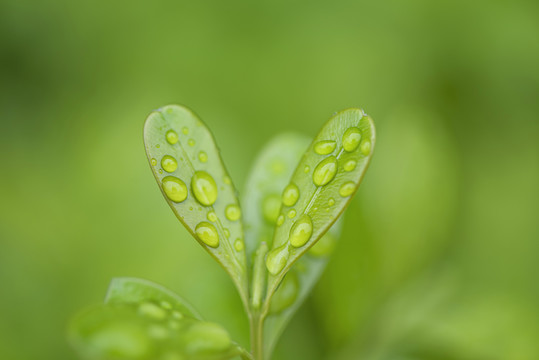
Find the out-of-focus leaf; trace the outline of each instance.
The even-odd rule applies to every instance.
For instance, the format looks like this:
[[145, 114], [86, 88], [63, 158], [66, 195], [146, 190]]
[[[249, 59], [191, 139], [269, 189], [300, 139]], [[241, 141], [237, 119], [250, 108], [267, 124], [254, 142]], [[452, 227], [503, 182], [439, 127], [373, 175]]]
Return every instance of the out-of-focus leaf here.
[[266, 297], [270, 298], [286, 273], [295, 262], [316, 243], [338, 218], [357, 190], [368, 166], [374, 149], [375, 133], [372, 119], [360, 109], [347, 109], [336, 114], [326, 123], [305, 153], [283, 193], [281, 210], [276, 223], [272, 248], [267, 257], [266, 263], [269, 273]]
[[167, 308], [174, 308], [185, 316], [200, 320], [204, 320], [192, 306], [178, 295], [170, 290], [160, 285], [147, 280], [135, 278], [114, 278], [110, 283], [105, 300], [106, 304], [123, 303], [137, 303], [145, 301], [151, 301], [156, 302]]
[[232, 341], [227, 331], [217, 324], [201, 320], [199, 315], [192, 310], [191, 306], [178, 296], [170, 291], [150, 282], [136, 279], [117, 279], [112, 282], [105, 304], [97, 306], [84, 312], [74, 319], [70, 327], [70, 340], [75, 349], [84, 359], [95, 360], [113, 360], [117, 359], [144, 360], [173, 360], [177, 359], [204, 360], [230, 359], [239, 356], [249, 358], [247, 352]]
[[223, 163], [211, 132], [196, 115], [185, 107], [169, 105], [149, 114], [144, 127], [144, 142], [151, 169], [166, 200], [178, 218], [193, 236], [225, 269], [229, 273], [236, 285], [245, 304], [247, 304], [248, 290], [241, 212], [235, 189]]

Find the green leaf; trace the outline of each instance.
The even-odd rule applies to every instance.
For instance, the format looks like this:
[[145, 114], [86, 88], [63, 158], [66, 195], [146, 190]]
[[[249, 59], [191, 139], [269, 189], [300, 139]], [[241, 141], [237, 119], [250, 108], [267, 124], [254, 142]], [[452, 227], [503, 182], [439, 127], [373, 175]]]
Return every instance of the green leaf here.
[[172, 291], [160, 285], [144, 279], [132, 278], [127, 277], [125, 278], [114, 278], [110, 284], [105, 299], [105, 304], [126, 303], [137, 303], [145, 301], [153, 301], [158, 303], [167, 308], [174, 308], [185, 316], [200, 320], [203, 320], [199, 313], [185, 300]]
[[71, 344], [83, 358], [94, 360], [127, 359], [148, 360], [161, 359], [166, 360], [181, 359], [204, 360], [230, 359], [239, 356], [249, 358], [248, 352], [232, 342], [227, 331], [218, 324], [205, 321], [194, 311], [190, 305], [173, 292], [158, 285], [145, 280], [129, 278], [118, 278], [111, 282], [105, 304], [94, 307], [82, 313], [72, 321], [69, 332]]
[[241, 212], [235, 189], [220, 157], [219, 151], [209, 130], [199, 118], [187, 108], [175, 105], [169, 105], [149, 114], [144, 127], [144, 138], [146, 151], [151, 168], [163, 195], [177, 217], [198, 242], [221, 264], [230, 275], [235, 283], [245, 304], [247, 304], [248, 290]]
[[371, 119], [360, 109], [347, 109], [336, 114], [326, 123], [303, 156], [283, 194], [283, 205], [275, 228], [272, 249], [268, 254], [266, 262], [269, 273], [266, 297], [266, 306], [286, 273], [295, 262], [316, 243], [337, 219], [348, 204], [358, 188], [367, 168], [372, 155], [375, 139], [374, 126]]
[[271, 247], [275, 225], [280, 212], [283, 189], [287, 184], [302, 155], [309, 145], [310, 141], [308, 137], [298, 134], [288, 133], [274, 137], [259, 153], [249, 174], [242, 198], [242, 204], [245, 211], [244, 219], [245, 225], [245, 239], [247, 259], [251, 260], [254, 252], [263, 241]]
[[[283, 192], [304, 152], [308, 148], [310, 141], [308, 137], [297, 134], [283, 134], [272, 139], [262, 150], [256, 159], [247, 182], [243, 200], [243, 207], [246, 211], [245, 217], [247, 254], [251, 254], [264, 241], [271, 244], [274, 229], [282, 204]], [[340, 235], [341, 221], [337, 221], [331, 228], [311, 250], [307, 255], [301, 258], [284, 279], [280, 286], [272, 298], [268, 316], [264, 323], [264, 347], [265, 357], [269, 359], [273, 348], [282, 332], [294, 314], [308, 296], [324, 269], [335, 244]]]

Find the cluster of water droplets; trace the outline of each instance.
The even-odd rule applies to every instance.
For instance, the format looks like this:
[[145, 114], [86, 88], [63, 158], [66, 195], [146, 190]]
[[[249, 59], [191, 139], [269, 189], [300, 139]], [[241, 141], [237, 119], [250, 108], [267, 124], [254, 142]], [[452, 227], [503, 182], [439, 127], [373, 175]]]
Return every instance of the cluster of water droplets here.
[[[223, 351], [229, 348], [232, 343], [229, 334], [220, 325], [209, 322], [195, 320], [185, 315], [177, 309], [168, 301], [158, 301], [146, 300], [136, 305], [135, 303], [137, 315], [145, 319], [147, 323], [147, 336], [155, 341], [165, 342], [174, 341], [180, 333], [185, 347], [182, 352], [194, 355], [198, 353], [203, 353], [219, 351]], [[171, 351], [166, 351], [160, 359], [183, 359], [181, 354]]]
[[[293, 207], [300, 197], [300, 190], [296, 184], [291, 183], [285, 187], [282, 194], [281, 201], [284, 213], [279, 213], [280, 204], [274, 195], [266, 197], [263, 202], [263, 212], [265, 219], [280, 226], [285, 222], [285, 216], [291, 219], [297, 218], [291, 227], [287, 241], [270, 251], [266, 259], [266, 265], [269, 272], [274, 275], [280, 273], [286, 265], [292, 249], [301, 247], [308, 243], [313, 233], [313, 222], [311, 216], [306, 212], [298, 216], [297, 211]], [[339, 149], [339, 143], [334, 140], [323, 140], [316, 142], [313, 146], [314, 153], [325, 157], [316, 164], [312, 173], [312, 182], [317, 188], [321, 188], [331, 183], [335, 178], [339, 170], [339, 159], [342, 154], [351, 154], [355, 153], [361, 156], [369, 156], [371, 149], [370, 139], [363, 135], [359, 127], [352, 126], [345, 130], [342, 136], [342, 149]], [[335, 240], [327, 233], [312, 249], [312, 255], [321, 256], [330, 253]], [[354, 194], [358, 185], [352, 181], [346, 181], [339, 186], [338, 197], [346, 198]], [[357, 159], [347, 159], [342, 165], [343, 172], [353, 172], [357, 166]], [[326, 212], [330, 211], [337, 201], [331, 196], [324, 207]], [[307, 175], [310, 171], [310, 165], [305, 165], [303, 170]], [[314, 207], [309, 211], [310, 215], [317, 211], [319, 207]]]
[[[173, 155], [164, 155], [160, 161], [161, 169], [157, 169], [160, 174], [163, 170], [170, 175], [165, 176], [161, 181], [163, 191], [168, 199], [175, 203], [182, 203], [189, 197], [189, 190], [186, 182], [178, 177], [173, 175], [178, 168], [178, 161]], [[217, 184], [214, 178], [207, 171], [199, 170], [194, 172], [190, 180], [190, 189], [192, 194], [198, 203], [204, 206], [209, 207], [213, 206], [217, 200], [219, 192]], [[198, 238], [205, 244], [210, 247], [215, 248], [219, 247], [219, 232], [214, 224], [218, 222], [218, 217], [212, 209], [207, 214], [208, 221], [204, 221], [197, 224], [195, 228], [195, 232]], [[226, 206], [224, 216], [230, 221], [238, 221], [241, 217], [241, 212], [240, 207], [236, 204], [231, 204]], [[165, 139], [168, 144], [173, 145], [177, 144], [180, 140], [178, 133], [170, 128], [165, 134]], [[202, 150], [198, 152], [198, 162], [205, 163], [209, 160], [206, 152]], [[243, 250], [244, 246], [243, 240], [239, 238], [234, 241], [234, 248], [239, 252]], [[183, 127], [181, 131], [182, 135], [189, 135], [190, 132], [188, 127]], [[187, 145], [192, 147], [197, 143], [190, 137], [187, 141]], [[223, 182], [229, 186], [232, 182], [228, 176], [224, 176]], [[153, 167], [158, 166], [158, 161], [154, 158], [149, 161]], [[225, 237], [230, 237], [230, 231], [224, 227], [223, 232]], [[203, 210], [199, 206], [197, 210]], [[188, 208], [193, 211], [193, 207]]]

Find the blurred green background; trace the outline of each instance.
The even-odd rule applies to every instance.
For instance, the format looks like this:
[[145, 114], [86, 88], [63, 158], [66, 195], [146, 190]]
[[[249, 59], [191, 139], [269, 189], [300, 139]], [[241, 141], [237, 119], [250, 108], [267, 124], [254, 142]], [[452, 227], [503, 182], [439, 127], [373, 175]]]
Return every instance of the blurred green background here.
[[142, 124], [149, 111], [169, 103], [185, 104], [195, 110], [213, 131], [233, 179], [240, 192], [255, 154], [272, 135], [292, 130], [313, 136], [334, 111], [359, 105], [376, 120], [378, 140], [373, 162], [355, 201], [346, 213], [345, 235], [316, 290], [283, 335], [274, 359], [462, 360], [539, 359], [539, 3], [535, 1], [241, 1], [133, 1], [3, 0], [0, 4], [0, 151], [2, 163], [0, 186], [0, 359], [72, 359], [76, 357], [65, 341], [66, 322], [78, 310], [102, 300], [111, 276], [136, 276], [163, 283], [194, 303], [206, 318], [223, 323], [237, 340], [247, 346], [247, 323], [230, 279], [177, 222], [154, 182], [142, 146]]

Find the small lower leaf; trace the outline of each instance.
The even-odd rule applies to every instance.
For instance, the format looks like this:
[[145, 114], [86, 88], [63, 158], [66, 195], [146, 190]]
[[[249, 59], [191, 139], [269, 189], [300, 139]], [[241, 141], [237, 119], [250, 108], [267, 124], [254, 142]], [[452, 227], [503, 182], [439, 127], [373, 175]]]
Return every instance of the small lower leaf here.
[[248, 357], [247, 352], [232, 341], [227, 331], [220, 325], [202, 320], [189, 304], [169, 290], [145, 280], [126, 278], [113, 280], [107, 295], [106, 303], [87, 310], [74, 319], [71, 324], [69, 334], [71, 343], [75, 349], [84, 359], [93, 360], [208, 360], [231, 359], [238, 356]]
[[200, 320], [203, 320], [196, 310], [186, 301], [170, 290], [160, 285], [144, 279], [132, 278], [127, 277], [125, 278], [114, 278], [110, 283], [105, 300], [106, 304], [123, 303], [140, 303], [146, 301], [152, 301], [158, 303], [165, 309], [175, 309], [185, 316]]

